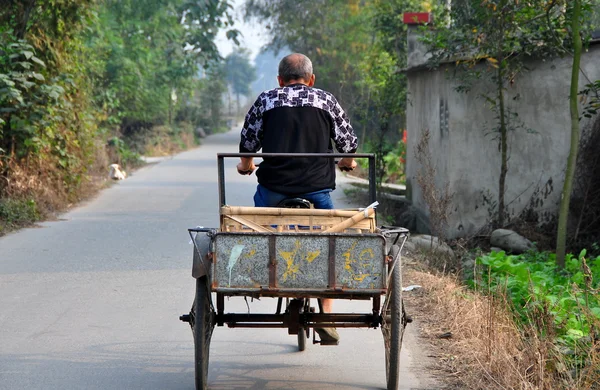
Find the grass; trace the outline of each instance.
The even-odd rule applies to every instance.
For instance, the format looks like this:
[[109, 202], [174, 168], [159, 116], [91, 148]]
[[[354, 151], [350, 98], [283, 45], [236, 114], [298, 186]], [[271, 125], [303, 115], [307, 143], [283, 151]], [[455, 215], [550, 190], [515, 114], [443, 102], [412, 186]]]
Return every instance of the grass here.
[[32, 199], [0, 199], [0, 235], [24, 226], [30, 225], [40, 219], [40, 213], [36, 202]]
[[[497, 289], [493, 295], [488, 291], [474, 290], [465, 285], [457, 276], [442, 275], [431, 272], [414, 270], [405, 270], [404, 284], [420, 284], [423, 288], [404, 295], [409, 312], [422, 326], [422, 333], [431, 342], [434, 355], [438, 358], [439, 366], [449, 380], [451, 388], [484, 390], [507, 389], [541, 390], [568, 389], [591, 390], [600, 388], [600, 344], [597, 340], [581, 346], [581, 350], [575, 351], [585, 361], [577, 361], [560, 348], [556, 341], [555, 323], [551, 313], [547, 311], [530, 312], [529, 320], [524, 321], [516, 315], [507, 290]], [[451, 331], [451, 338], [441, 340], [438, 336]]]

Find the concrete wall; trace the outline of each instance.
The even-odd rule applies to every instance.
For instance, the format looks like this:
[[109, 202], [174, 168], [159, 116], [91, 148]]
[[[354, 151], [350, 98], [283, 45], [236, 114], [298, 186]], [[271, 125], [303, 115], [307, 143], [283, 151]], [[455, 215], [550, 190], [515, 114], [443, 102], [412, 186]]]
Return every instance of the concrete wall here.
[[[456, 69], [451, 63], [436, 70], [429, 70], [423, 67], [425, 59], [424, 51], [409, 37], [413, 51], [407, 72], [408, 78], [409, 103], [407, 109], [408, 148], [407, 153], [407, 185], [413, 205], [428, 213], [416, 177], [421, 168], [415, 157], [415, 148], [424, 129], [430, 130], [430, 149], [437, 171], [435, 182], [439, 189], [448, 182], [452, 196], [447, 237], [471, 236], [488, 223], [493, 205], [484, 199], [484, 194], [489, 195], [491, 202], [497, 202], [501, 158], [498, 143], [494, 138], [498, 133], [492, 133], [498, 122], [494, 113], [480, 95], [494, 93], [494, 86], [485, 82], [477, 82], [469, 93], [456, 92], [459, 83], [453, 76]], [[505, 199], [510, 216], [518, 216], [530, 203], [542, 222], [557, 214], [570, 140], [570, 117], [568, 100], [572, 59], [566, 58], [550, 62], [530, 61], [527, 65], [532, 70], [520, 74], [508, 89], [506, 96], [507, 107], [518, 114], [518, 120], [523, 127], [509, 133], [509, 157]], [[582, 57], [582, 70], [590, 80], [600, 79], [600, 45], [596, 44]], [[580, 90], [588, 82], [582, 73], [580, 77]], [[582, 129], [591, 127], [590, 121], [582, 120]], [[485, 71], [486, 66], [483, 62], [480, 66]]]

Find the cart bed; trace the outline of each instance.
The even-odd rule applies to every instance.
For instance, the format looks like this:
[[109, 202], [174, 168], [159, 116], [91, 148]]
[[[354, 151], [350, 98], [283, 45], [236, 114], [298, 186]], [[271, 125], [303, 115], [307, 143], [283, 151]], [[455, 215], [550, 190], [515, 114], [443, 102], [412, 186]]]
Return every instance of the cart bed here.
[[385, 274], [385, 238], [378, 234], [354, 234], [320, 233], [316, 234], [256, 233], [217, 233], [214, 239], [215, 245], [212, 267], [212, 290], [233, 295], [254, 292], [270, 295], [292, 296], [296, 293], [341, 293], [378, 295], [385, 291], [386, 285]]

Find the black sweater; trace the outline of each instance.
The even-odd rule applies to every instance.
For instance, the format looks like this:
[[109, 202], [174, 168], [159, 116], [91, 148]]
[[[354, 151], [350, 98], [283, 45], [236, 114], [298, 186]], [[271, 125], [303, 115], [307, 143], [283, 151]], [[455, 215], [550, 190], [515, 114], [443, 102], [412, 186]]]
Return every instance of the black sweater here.
[[[357, 148], [357, 139], [345, 113], [333, 95], [327, 92], [300, 84], [295, 84], [286, 87], [269, 90], [260, 94], [246, 116], [241, 135], [240, 152], [257, 152], [262, 148], [263, 153], [332, 153], [334, 144], [339, 153], [354, 153]], [[265, 158], [257, 171], [258, 182], [270, 190], [292, 196], [315, 191], [335, 188], [335, 167], [333, 158]]]

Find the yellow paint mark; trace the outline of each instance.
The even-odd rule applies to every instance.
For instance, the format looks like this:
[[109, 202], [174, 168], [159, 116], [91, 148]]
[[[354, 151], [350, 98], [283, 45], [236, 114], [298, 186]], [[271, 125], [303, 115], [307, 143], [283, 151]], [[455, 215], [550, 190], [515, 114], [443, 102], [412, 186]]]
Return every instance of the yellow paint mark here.
[[354, 280], [360, 282], [364, 281], [365, 278], [369, 276], [371, 276], [371, 274], [360, 274], [358, 275], [354, 275]]
[[345, 259], [345, 269], [349, 271], [353, 270], [352, 269], [352, 264], [356, 262], [356, 261], [352, 255], [357, 245], [357, 241], [355, 241], [348, 250], [343, 253], [342, 255]]
[[362, 261], [368, 261], [374, 259], [375, 256], [372, 248], [368, 248], [363, 250], [362, 250], [359, 255], [359, 259]]
[[300, 240], [296, 240], [292, 251], [279, 251], [279, 255], [285, 260], [286, 264], [286, 270], [282, 277], [283, 281], [287, 281], [288, 278], [295, 280], [297, 275], [300, 270], [300, 264], [295, 263], [295, 259], [302, 260], [306, 260], [309, 264], [313, 261], [318, 257], [321, 252], [319, 251], [303, 251], [301, 245]]
[[318, 256], [321, 253], [320, 250], [316, 250], [318, 251], [308, 252], [306, 254], [305, 260], [309, 263], [312, 263]]

